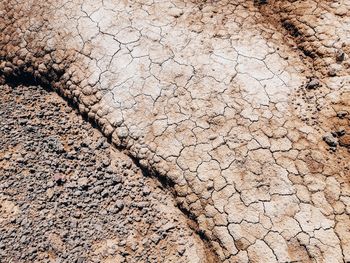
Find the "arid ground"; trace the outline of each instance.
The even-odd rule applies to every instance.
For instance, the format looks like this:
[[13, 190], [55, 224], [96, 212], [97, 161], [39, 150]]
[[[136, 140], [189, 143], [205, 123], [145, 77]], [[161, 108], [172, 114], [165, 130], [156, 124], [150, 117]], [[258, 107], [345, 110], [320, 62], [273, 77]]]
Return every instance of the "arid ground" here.
[[0, 262], [319, 262], [350, 262], [350, 0], [267, 0], [229, 1], [65, 0], [1, 0], [0, 8]]

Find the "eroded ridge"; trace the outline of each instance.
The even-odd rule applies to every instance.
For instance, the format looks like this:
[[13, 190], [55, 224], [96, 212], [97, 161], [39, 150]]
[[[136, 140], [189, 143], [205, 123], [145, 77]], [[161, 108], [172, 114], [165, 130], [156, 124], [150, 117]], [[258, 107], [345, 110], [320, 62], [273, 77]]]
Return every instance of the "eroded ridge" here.
[[[342, 262], [350, 260], [349, 139], [349, 83], [348, 54], [349, 28], [348, 17], [349, 1], [344, 1], [339, 5], [330, 1], [270, 1], [222, 1], [202, 2], [180, 1], [76, 1], [6, 1], [2, 1], [1, 63], [0, 70], [8, 79], [17, 74], [33, 76], [44, 83], [48, 83], [78, 104], [81, 112], [97, 122], [106, 136], [140, 162], [143, 167], [171, 180], [178, 204], [193, 214], [222, 262]], [[307, 26], [315, 31], [309, 32]]]

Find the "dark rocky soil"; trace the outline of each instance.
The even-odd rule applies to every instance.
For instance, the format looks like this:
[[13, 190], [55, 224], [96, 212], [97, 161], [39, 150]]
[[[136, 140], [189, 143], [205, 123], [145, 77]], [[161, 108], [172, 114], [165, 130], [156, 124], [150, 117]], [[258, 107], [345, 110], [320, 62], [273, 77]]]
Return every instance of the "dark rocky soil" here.
[[170, 196], [154, 179], [144, 176], [136, 165], [127, 156], [113, 148], [100, 133], [74, 111], [57, 94], [45, 90], [40, 87], [6, 86], [0, 86], [0, 249], [0, 262], [201, 262], [205, 251], [200, 239], [189, 228], [184, 217], [174, 205]]

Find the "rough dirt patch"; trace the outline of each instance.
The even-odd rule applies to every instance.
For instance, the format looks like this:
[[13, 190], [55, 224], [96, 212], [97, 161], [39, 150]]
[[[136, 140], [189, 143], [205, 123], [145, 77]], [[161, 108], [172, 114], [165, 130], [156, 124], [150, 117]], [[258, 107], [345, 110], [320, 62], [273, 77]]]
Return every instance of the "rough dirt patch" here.
[[179, 206], [186, 215], [196, 220], [200, 234], [211, 243], [213, 250], [222, 262], [342, 262], [350, 260], [349, 236], [349, 154], [347, 145], [349, 136], [349, 59], [349, 1], [226, 1], [173, 1], [149, 2], [142, 0], [131, 1], [85, 0], [63, 1], [17, 1], [7, 0], [1, 2], [0, 61], [0, 73], [5, 82], [31, 79], [51, 87], [75, 103], [81, 112], [100, 127], [104, 135], [118, 147], [123, 149], [145, 170], [168, 182]]
[[348, 75], [350, 64], [349, 56], [350, 52], [350, 43], [349, 39], [350, 31], [350, 2], [346, 0], [335, 1], [323, 0], [321, 1], [307, 0], [285, 1], [283, 0], [271, 0], [266, 4], [259, 4], [259, 9], [264, 18], [264, 23], [271, 24], [278, 30], [284, 30], [286, 34], [284, 39], [284, 43], [293, 46], [300, 54], [303, 60], [313, 67], [313, 73], [320, 77], [325, 77], [344, 76]]
[[151, 178], [144, 176], [139, 168], [127, 156], [113, 148], [101, 134], [74, 111], [55, 93], [46, 91], [40, 87], [10, 87], [6, 85], [0, 87], [0, 174], [0, 262], [7, 262], [199, 262], [205, 262], [210, 257], [201, 241], [193, 231], [189, 229], [185, 218], [174, 206], [171, 196], [162, 186]]

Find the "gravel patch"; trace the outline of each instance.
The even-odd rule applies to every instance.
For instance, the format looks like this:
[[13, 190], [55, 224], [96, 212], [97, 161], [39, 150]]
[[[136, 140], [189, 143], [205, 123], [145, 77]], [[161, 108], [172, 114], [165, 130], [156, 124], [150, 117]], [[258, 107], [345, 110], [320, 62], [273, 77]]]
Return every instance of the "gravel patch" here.
[[47, 91], [40, 87], [32, 87], [19, 86], [14, 88], [6, 85], [0, 87], [0, 195], [0, 262], [205, 262], [205, 248], [202, 242], [187, 224], [187, 220], [175, 206], [169, 193], [155, 180], [144, 175], [131, 159], [111, 146], [102, 135], [55, 93]]

